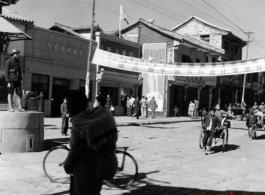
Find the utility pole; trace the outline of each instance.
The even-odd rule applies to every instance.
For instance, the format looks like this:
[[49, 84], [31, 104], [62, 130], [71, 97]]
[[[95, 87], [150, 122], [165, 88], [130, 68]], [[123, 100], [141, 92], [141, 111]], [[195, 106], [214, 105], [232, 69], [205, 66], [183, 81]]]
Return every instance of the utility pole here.
[[[248, 40], [250, 39], [250, 35], [255, 33], [253, 32], [244, 32], [247, 34], [248, 38], [247, 45], [246, 56], [246, 60], [248, 60], [248, 55], [249, 43], [253, 41]], [[245, 103], [244, 98], [245, 94], [245, 90], [246, 78], [246, 74], [244, 74], [243, 84], [242, 99], [242, 103]]]
[[88, 99], [89, 99], [89, 89], [90, 77], [89, 79], [90, 74], [91, 58], [92, 49], [93, 39], [94, 23], [94, 18], [95, 12], [94, 14], [95, 8], [95, 0], [93, 0], [92, 9], [91, 27], [90, 33], [90, 37], [88, 53], [87, 66], [86, 82], [85, 87], [85, 92]]

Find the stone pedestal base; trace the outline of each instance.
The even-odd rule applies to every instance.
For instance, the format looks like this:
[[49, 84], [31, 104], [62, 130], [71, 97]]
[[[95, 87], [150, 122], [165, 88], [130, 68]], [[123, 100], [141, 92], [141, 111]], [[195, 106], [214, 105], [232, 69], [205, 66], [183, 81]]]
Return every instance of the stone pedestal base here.
[[43, 113], [39, 112], [8, 112], [0, 111], [0, 153], [18, 153], [31, 152], [35, 152], [43, 150], [44, 146], [44, 118]]

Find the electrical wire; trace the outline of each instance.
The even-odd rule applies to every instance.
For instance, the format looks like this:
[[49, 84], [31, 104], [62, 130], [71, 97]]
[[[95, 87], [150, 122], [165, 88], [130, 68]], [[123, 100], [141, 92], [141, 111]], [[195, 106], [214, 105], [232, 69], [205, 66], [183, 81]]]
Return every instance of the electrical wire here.
[[[239, 29], [245, 34], [247, 34], [247, 32], [246, 32], [233, 22], [230, 20], [225, 16], [209, 4], [204, 0], [202, 0], [202, 1], [218, 13], [227, 20]], [[264, 46], [251, 36], [250, 35], [248, 36], [254, 40], [254, 41], [264, 48], [265, 48], [265, 46]]]
[[152, 7], [145, 4], [141, 2], [139, 2], [135, 0], [130, 0], [130, 1], [135, 3], [136, 4], [146, 8], [152, 11], [156, 12], [169, 18], [171, 18], [175, 20], [182, 21], [178, 19], [179, 18], [173, 17], [171, 15], [163, 13], [162, 11], [157, 10]]

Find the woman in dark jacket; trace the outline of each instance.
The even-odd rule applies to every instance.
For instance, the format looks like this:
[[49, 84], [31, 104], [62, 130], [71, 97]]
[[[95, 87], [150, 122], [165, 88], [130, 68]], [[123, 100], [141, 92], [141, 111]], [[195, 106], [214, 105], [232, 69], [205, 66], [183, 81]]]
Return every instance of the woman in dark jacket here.
[[86, 110], [88, 101], [84, 93], [80, 91], [70, 93], [66, 98], [67, 100], [67, 108], [71, 118], [72, 128], [70, 143], [71, 149], [64, 163], [64, 168], [67, 174], [74, 174], [71, 178], [70, 194], [87, 195], [99, 195], [102, 187], [103, 179], [111, 179], [116, 172], [117, 166], [117, 161], [115, 153], [116, 148], [117, 134], [116, 124], [112, 114], [100, 105], [104, 105], [104, 101], [102, 97], [97, 97], [93, 109]]

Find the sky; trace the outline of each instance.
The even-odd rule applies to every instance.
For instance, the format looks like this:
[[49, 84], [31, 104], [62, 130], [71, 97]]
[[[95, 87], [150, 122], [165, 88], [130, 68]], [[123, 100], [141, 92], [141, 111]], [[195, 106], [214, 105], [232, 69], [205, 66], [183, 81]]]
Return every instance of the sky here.
[[[100, 26], [104, 30], [116, 30], [119, 26], [119, 15], [120, 5], [122, 5], [128, 19], [130, 25], [136, 22], [141, 18], [146, 19], [154, 19], [154, 24], [167, 29], [171, 29], [194, 15], [205, 21], [230, 31], [237, 36], [246, 41], [249, 39], [244, 32], [252, 32], [250, 39], [248, 53], [248, 59], [252, 59], [265, 57], [265, 35], [264, 37], [265, 27], [264, 23], [265, 15], [265, 0], [96, 0], [95, 15], [95, 24]], [[5, 8], [12, 12], [30, 19], [34, 20], [36, 26], [46, 28], [50, 28], [55, 23], [59, 23], [70, 26], [91, 25], [92, 5], [93, 0], [19, 0], [17, 4]], [[246, 54], [247, 46], [243, 50], [242, 59], [246, 59]], [[121, 28], [124, 28], [128, 26], [124, 21]]]

